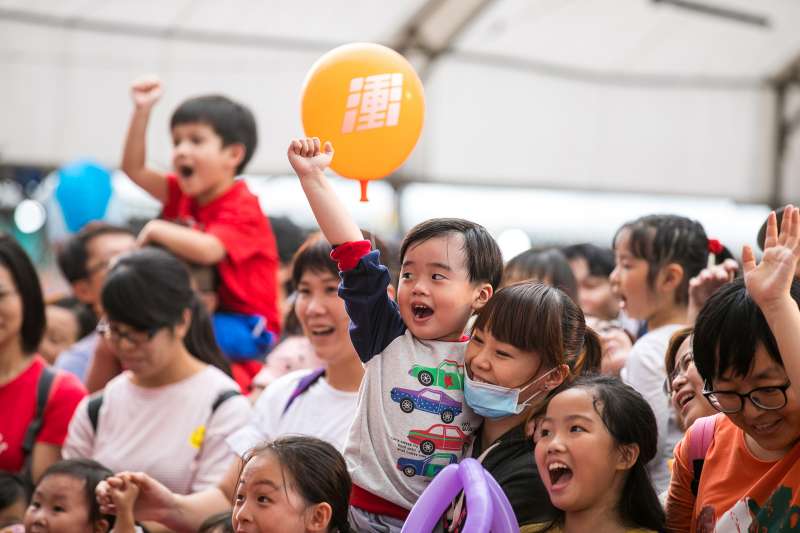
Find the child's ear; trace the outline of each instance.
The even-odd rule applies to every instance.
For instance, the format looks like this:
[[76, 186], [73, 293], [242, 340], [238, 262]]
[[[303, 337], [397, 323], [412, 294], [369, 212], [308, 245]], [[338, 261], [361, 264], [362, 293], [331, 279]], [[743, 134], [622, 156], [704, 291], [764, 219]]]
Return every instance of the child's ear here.
[[472, 306], [473, 311], [477, 311], [483, 307], [493, 295], [493, 288], [491, 284], [487, 283], [477, 285], [475, 292], [475, 296], [473, 301]]
[[246, 149], [243, 143], [233, 143], [226, 146], [223, 149], [227, 155], [228, 161], [232, 168], [238, 168], [238, 167], [244, 159], [246, 153]]
[[685, 272], [682, 266], [677, 263], [669, 263], [661, 269], [656, 279], [657, 281], [657, 287], [660, 291], [669, 293], [677, 290], [684, 278]]
[[328, 530], [332, 516], [332, 508], [330, 504], [326, 502], [322, 502], [311, 507], [308, 512], [306, 520], [306, 525], [307, 531], [328, 531]]
[[100, 519], [95, 521], [93, 525], [93, 533], [108, 533], [110, 529], [110, 523], [105, 519]]
[[628, 470], [634, 466], [639, 456], [639, 448], [638, 444], [628, 444], [626, 445], [620, 445], [618, 448], [619, 455], [616, 467], [619, 470]]
[[187, 308], [183, 311], [181, 320], [175, 327], [175, 332], [178, 337], [183, 339], [188, 332], [191, 322], [192, 318], [192, 314], [191, 310]]
[[570, 375], [570, 367], [566, 364], [562, 364], [554, 371], [545, 378], [545, 382], [546, 390], [551, 391], [562, 384]]
[[91, 289], [88, 279], [81, 279], [72, 283], [72, 287], [73, 293], [78, 300], [84, 303], [88, 303], [93, 299], [93, 295]]
[[387, 293], [390, 299], [394, 301], [395, 299], [396, 301], [396, 290], [394, 286], [395, 285], [389, 284], [387, 287]]

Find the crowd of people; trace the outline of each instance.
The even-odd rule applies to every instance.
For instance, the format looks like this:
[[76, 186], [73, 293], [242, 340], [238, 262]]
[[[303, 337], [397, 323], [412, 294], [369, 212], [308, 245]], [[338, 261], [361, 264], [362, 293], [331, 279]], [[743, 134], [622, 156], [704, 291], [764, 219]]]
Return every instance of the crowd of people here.
[[[321, 230], [307, 236], [285, 220], [268, 219], [240, 176], [257, 146], [256, 123], [249, 109], [223, 96], [201, 96], [182, 103], [172, 115], [173, 173], [162, 173], [146, 166], [145, 138], [151, 112], [163, 89], [158, 79], [141, 79], [132, 86], [134, 107], [120, 168], [164, 207], [161, 215], [137, 232], [99, 222], [89, 224], [58, 249], [58, 264], [72, 292], [45, 303], [35, 266], [12, 236], [0, 239], [0, 532], [399, 532], [414, 505], [439, 471], [466, 458], [476, 459], [501, 487], [522, 532], [791, 531], [800, 524], [800, 281], [800, 211], [791, 205], [770, 215], [758, 234], [761, 260], [746, 246], [741, 265], [693, 219], [656, 213], [622, 224], [608, 248], [591, 244], [534, 249], [506, 259], [487, 229], [471, 221], [448, 218], [430, 219], [410, 229], [397, 249], [358, 227], [325, 178], [335, 147], [316, 138], [291, 139], [287, 154]], [[471, 507], [458, 497], [438, 520], [436, 531], [460, 531], [467, 523]]]

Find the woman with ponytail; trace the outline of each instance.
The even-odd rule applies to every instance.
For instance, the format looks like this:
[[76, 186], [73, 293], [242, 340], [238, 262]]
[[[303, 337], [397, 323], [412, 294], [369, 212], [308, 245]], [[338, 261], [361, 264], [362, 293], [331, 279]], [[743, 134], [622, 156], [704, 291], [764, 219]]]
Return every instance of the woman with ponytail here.
[[657, 453], [657, 426], [655, 416], [649, 405], [639, 393], [613, 376], [581, 377], [555, 391], [549, 400], [543, 416], [537, 420], [535, 455], [537, 467], [553, 505], [559, 510], [558, 515], [548, 526], [523, 528], [522, 532], [535, 531], [556, 531], [570, 533], [591, 531], [639, 533], [663, 531], [665, 516], [645, 466]]
[[134, 470], [146, 472], [177, 493], [185, 494], [214, 486], [226, 470], [230, 455], [225, 439], [250, 419], [250, 403], [238, 393], [238, 386], [230, 377], [229, 366], [216, 345], [208, 316], [191, 287], [189, 273], [182, 262], [164, 250], [146, 248], [121, 257], [109, 272], [102, 290], [102, 302], [105, 316], [97, 328], [112, 347], [124, 371], [109, 382], [103, 391], [87, 399], [79, 406], [71, 423], [63, 454], [65, 458], [91, 458], [115, 470]]
[[496, 479], [510, 500], [520, 525], [547, 522], [555, 518], [558, 512], [551, 505], [533, 458], [533, 447], [527, 424], [533, 414], [540, 410], [548, 394], [572, 374], [597, 372], [600, 364], [601, 348], [597, 335], [586, 326], [582, 311], [567, 294], [560, 290], [537, 282], [523, 282], [500, 289], [479, 312], [465, 356], [465, 401], [484, 421], [473, 444], [472, 456], [481, 460], [483, 465]]

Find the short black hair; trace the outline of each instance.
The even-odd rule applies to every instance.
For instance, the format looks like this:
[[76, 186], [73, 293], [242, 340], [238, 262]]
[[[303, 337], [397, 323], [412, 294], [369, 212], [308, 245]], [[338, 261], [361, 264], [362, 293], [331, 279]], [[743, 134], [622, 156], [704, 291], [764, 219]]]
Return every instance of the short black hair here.
[[0, 265], [6, 268], [10, 273], [22, 303], [22, 323], [20, 332], [22, 348], [25, 353], [30, 354], [37, 350], [43, 336], [46, 324], [45, 307], [39, 277], [30, 259], [27, 254], [14, 238], [6, 234], [0, 234]]
[[666, 214], [657, 214], [642, 217], [624, 224], [615, 234], [613, 242], [616, 245], [620, 235], [625, 231], [629, 232], [630, 251], [633, 256], [643, 259], [648, 263], [648, 272], [647, 281], [651, 289], [658, 274], [663, 267], [671, 263], [678, 263], [683, 269], [683, 277], [680, 285], [675, 292], [675, 303], [680, 304], [688, 304], [688, 289], [690, 280], [708, 266], [708, 239], [703, 227], [699, 222], [682, 216]]
[[294, 223], [289, 217], [277, 217], [269, 216], [269, 220], [276, 242], [280, 264], [285, 265], [290, 264], [295, 253], [303, 243], [307, 236], [307, 232]]
[[88, 246], [93, 239], [102, 235], [113, 234], [123, 234], [134, 236], [133, 232], [129, 229], [100, 222], [95, 222], [87, 225], [67, 241], [57, 256], [57, 262], [62, 273], [69, 283], [74, 283], [80, 280], [86, 279], [89, 275], [87, 268], [88, 254]]
[[95, 489], [100, 482], [113, 475], [111, 470], [98, 462], [87, 458], [61, 460], [48, 467], [39, 479], [38, 485], [49, 476], [56, 475], [63, 475], [78, 480], [84, 481], [84, 494], [86, 503], [89, 510], [89, 522], [93, 524], [102, 519], [107, 520], [113, 530], [114, 515], [102, 515], [95, 494]]
[[411, 247], [435, 238], [451, 234], [459, 234], [463, 236], [464, 243], [463, 248], [466, 258], [466, 266], [470, 281], [474, 283], [487, 282], [494, 288], [499, 287], [502, 278], [503, 268], [502, 254], [495, 240], [484, 227], [476, 223], [462, 219], [452, 218], [438, 218], [425, 221], [413, 227], [406, 235], [401, 245], [400, 252], [400, 264], [402, 264], [406, 254]]
[[[24, 482], [20, 477], [9, 472], [0, 471], [0, 510], [3, 510], [11, 506], [20, 501], [27, 504], [27, 496]], [[0, 523], [0, 528], [4, 525]]]
[[[702, 378], [710, 383], [714, 379], [730, 371], [736, 376], [746, 376], [752, 368], [757, 344], [763, 345], [772, 360], [783, 367], [783, 362], [774, 336], [761, 310], [748, 293], [742, 278], [738, 278], [719, 289], [708, 299], [700, 311], [696, 319], [692, 344], [695, 365]], [[800, 303], [800, 281], [793, 279], [790, 294], [795, 303]]]
[[609, 278], [615, 266], [614, 253], [612, 249], [601, 247], [591, 243], [582, 243], [564, 247], [562, 250], [568, 261], [578, 258], [583, 258], [587, 264], [590, 276]]
[[185, 101], [174, 111], [170, 121], [170, 130], [181, 124], [196, 123], [208, 124], [221, 139], [223, 147], [233, 144], [242, 144], [246, 150], [244, 156], [236, 170], [237, 174], [241, 174], [255, 152], [257, 145], [257, 128], [254, 116], [249, 108], [222, 95], [205, 95], [192, 98]]
[[198, 533], [234, 533], [232, 522], [232, 511], [225, 511], [210, 516], [201, 524], [198, 530]]
[[577, 301], [578, 288], [576, 279], [565, 255], [559, 250], [555, 248], [532, 248], [515, 256], [505, 266], [503, 283], [506, 284], [533, 279], [557, 288], [565, 292], [573, 301]]
[[53, 301], [48, 304], [57, 307], [65, 309], [71, 312], [75, 317], [79, 326], [78, 331], [78, 339], [82, 339], [94, 330], [97, 325], [97, 318], [91, 308], [74, 297], [64, 297]]

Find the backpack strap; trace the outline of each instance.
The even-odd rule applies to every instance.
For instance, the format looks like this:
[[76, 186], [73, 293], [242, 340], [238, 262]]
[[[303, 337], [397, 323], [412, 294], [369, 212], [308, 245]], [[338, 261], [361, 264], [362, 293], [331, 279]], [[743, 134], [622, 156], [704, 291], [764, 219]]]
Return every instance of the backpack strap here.
[[716, 421], [716, 415], [697, 419], [693, 424], [690, 431], [689, 454], [693, 470], [693, 478], [691, 484], [691, 488], [693, 495], [697, 495], [701, 475], [706, 455], [713, 440]]
[[104, 396], [102, 390], [91, 396], [87, 404], [88, 416], [94, 433], [96, 434], [99, 420], [99, 412], [102, 405]]
[[211, 409], [211, 415], [227, 400], [232, 397], [239, 396], [241, 395], [240, 391], [232, 389], [220, 392], [212, 404]]
[[320, 368], [313, 371], [302, 378], [301, 378], [285, 404], [282, 414], [285, 414], [289, 408], [299, 396], [306, 392], [309, 388], [325, 375], [325, 368]]
[[32, 451], [37, 437], [42, 428], [44, 420], [44, 415], [48, 399], [57, 374], [55, 370], [49, 366], [45, 366], [40, 374], [37, 385], [36, 406], [35, 414], [26, 431], [22, 444], [23, 454], [28, 457]]

